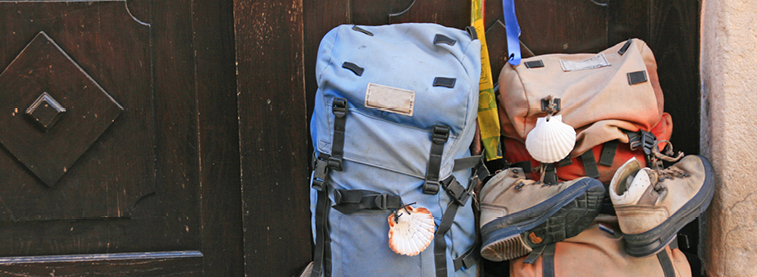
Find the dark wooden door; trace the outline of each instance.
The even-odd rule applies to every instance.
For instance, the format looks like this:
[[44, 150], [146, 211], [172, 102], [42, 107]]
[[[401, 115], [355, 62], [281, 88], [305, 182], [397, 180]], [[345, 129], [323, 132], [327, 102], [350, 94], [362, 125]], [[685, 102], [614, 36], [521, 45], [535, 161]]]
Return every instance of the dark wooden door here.
[[[460, 28], [469, 24], [470, 2], [456, 0], [326, 1], [302, 0], [96, 0], [16, 1], [0, 0], [0, 215], [0, 275], [37, 276], [107, 275], [112, 276], [295, 276], [311, 259], [308, 201], [309, 155], [307, 126], [315, 92], [314, 67], [319, 38], [338, 24], [384, 24], [406, 22], [433, 22]], [[595, 52], [633, 36], [645, 39], [656, 54], [667, 107], [675, 122], [674, 145], [689, 154], [698, 152], [699, 106], [698, 45], [699, 0], [638, 1], [624, 0], [515, 0], [523, 34], [524, 53]], [[504, 41], [500, 1], [487, 1], [486, 27], [495, 76], [503, 65]], [[502, 276], [497, 264], [489, 264], [486, 272]], [[689, 237], [683, 248], [696, 249], [696, 237]]]
[[127, 276], [238, 276], [243, 274], [241, 212], [234, 63], [232, 6], [229, 1], [173, 0], [77, 1], [0, 1], [0, 145], [0, 274], [18, 276], [69, 276], [92, 275]]

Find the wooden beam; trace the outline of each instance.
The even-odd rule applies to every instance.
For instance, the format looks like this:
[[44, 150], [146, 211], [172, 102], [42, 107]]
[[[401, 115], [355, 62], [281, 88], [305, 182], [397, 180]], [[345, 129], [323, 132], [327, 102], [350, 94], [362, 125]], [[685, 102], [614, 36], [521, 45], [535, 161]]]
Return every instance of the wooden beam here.
[[309, 206], [309, 168], [308, 139], [304, 76], [303, 40], [303, 0], [234, 0], [237, 65], [237, 83], [241, 161], [245, 267], [245, 273], [251, 276], [294, 276], [311, 261], [311, 246]]

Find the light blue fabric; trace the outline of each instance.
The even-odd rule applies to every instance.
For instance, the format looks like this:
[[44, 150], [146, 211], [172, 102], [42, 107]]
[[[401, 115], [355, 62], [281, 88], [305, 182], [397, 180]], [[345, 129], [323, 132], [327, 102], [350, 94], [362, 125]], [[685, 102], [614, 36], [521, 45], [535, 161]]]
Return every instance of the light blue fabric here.
[[[471, 39], [467, 31], [419, 22], [381, 26], [358, 26], [374, 35], [354, 30], [352, 25], [342, 25], [330, 31], [321, 41], [316, 66], [316, 77], [319, 85], [311, 125], [311, 134], [316, 152], [331, 155], [334, 130], [334, 116], [331, 110], [333, 98], [347, 98], [349, 111], [346, 118], [343, 171], [330, 171], [329, 185], [338, 189], [363, 189], [400, 195], [404, 203], [416, 202], [415, 207], [426, 207], [433, 213], [437, 226], [452, 199], [442, 188], [437, 195], [422, 194], [422, 189], [429, 158], [432, 131], [435, 124], [451, 127], [450, 137], [444, 147], [440, 176], [442, 180], [452, 175], [465, 187], [469, 186], [470, 169], [452, 172], [455, 159], [471, 156], [469, 147], [474, 137], [478, 102], [478, 87], [481, 69], [479, 40]], [[395, 254], [388, 246], [388, 217], [391, 211], [381, 210], [367, 210], [345, 215], [332, 208], [329, 217], [332, 257], [332, 276], [435, 276], [434, 253], [433, 243], [418, 256], [411, 257]], [[473, 201], [469, 199], [464, 206], [459, 207], [453, 226], [446, 235], [448, 276], [476, 276], [476, 267], [454, 271], [453, 260], [472, 247], [475, 241], [475, 222], [471, 206]], [[410, 116], [365, 107], [366, 90], [369, 83], [383, 85], [415, 92], [414, 113]], [[435, 77], [456, 78], [454, 87], [433, 86]], [[343, 67], [344, 62], [351, 62], [365, 69], [360, 76]], [[455, 40], [454, 45], [433, 42], [438, 33]], [[316, 201], [316, 191], [311, 189], [311, 211], [314, 215]], [[333, 205], [333, 191], [329, 193]]]

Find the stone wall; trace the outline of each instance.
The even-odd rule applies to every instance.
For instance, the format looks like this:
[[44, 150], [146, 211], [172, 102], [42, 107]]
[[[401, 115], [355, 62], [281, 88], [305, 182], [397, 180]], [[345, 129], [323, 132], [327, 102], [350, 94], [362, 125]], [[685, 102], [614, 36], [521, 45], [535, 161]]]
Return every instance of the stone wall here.
[[757, 52], [757, 0], [702, 0], [702, 43], [701, 47], [702, 107], [701, 153], [713, 163], [716, 191], [712, 203], [702, 223], [705, 232], [700, 250], [707, 273], [711, 276], [757, 276], [757, 264], [753, 261], [757, 255], [757, 137]]

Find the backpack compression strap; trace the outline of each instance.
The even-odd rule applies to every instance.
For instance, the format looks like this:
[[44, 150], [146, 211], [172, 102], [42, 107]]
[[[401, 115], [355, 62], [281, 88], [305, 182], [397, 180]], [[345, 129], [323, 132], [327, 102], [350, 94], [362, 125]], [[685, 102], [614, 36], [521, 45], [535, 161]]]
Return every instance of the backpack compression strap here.
[[368, 190], [358, 190], [360, 189], [349, 190], [335, 189], [334, 192], [335, 205], [332, 207], [345, 214], [350, 214], [362, 210], [396, 210], [403, 207], [403, 202], [400, 196]]
[[439, 177], [445, 143], [449, 140], [450, 127], [439, 125], [433, 127], [432, 139], [432, 143], [430, 151], [429, 162], [427, 166], [427, 170], [423, 187], [423, 193], [426, 194], [434, 195], [439, 192], [440, 186]]
[[434, 236], [434, 257], [437, 277], [447, 277], [446, 251], [447, 247], [445, 238], [444, 237], [451, 227], [455, 216], [459, 207], [465, 204], [470, 195], [474, 185], [470, 184], [469, 185], [468, 189], [463, 188], [455, 179], [453, 175], [441, 182], [441, 183], [453, 199], [448, 206], [442, 217], [441, 221]]
[[331, 267], [330, 250], [330, 237], [328, 229], [329, 198], [328, 195], [328, 162], [320, 157], [315, 160], [315, 167], [313, 181], [313, 188], [317, 190], [317, 199], [315, 213], [315, 222], [316, 236], [313, 267], [311, 277], [320, 277], [323, 272], [323, 276], [330, 276]]
[[[596, 179], [600, 177], [598, 165], [611, 167], [617, 150], [619, 145], [619, 140], [604, 142], [599, 161], [597, 161], [591, 149], [590, 149], [579, 156], [583, 164], [586, 176]], [[648, 132], [641, 130], [634, 132], [623, 130], [629, 139], [629, 146], [631, 151], [642, 149], [649, 165], [653, 150], [657, 141], [656, 137], [652, 132]], [[570, 156], [556, 163], [547, 165], [547, 169], [545, 173], [544, 183], [556, 182], [557, 178], [554, 167], [560, 167], [572, 164]]]
[[[555, 277], [555, 265], [554, 260], [555, 256], [556, 244], [549, 244], [538, 249], [534, 249], [533, 253], [538, 251], [542, 257], [542, 277]], [[660, 263], [665, 277], [675, 277], [675, 269], [669, 255], [665, 249], [664, 249], [656, 255]], [[674, 249], [678, 248], [677, 239], [674, 239], [669, 245], [670, 249]], [[532, 255], [529, 255], [523, 262], [533, 264], [538, 256], [537, 254], [531, 262], [527, 262]], [[602, 228], [601, 223], [599, 228]]]
[[313, 271], [311, 277], [317, 277], [322, 274], [327, 277], [331, 276], [331, 255], [328, 216], [330, 207], [328, 175], [330, 170], [342, 171], [342, 164], [346, 118], [348, 111], [347, 100], [342, 98], [335, 98], [332, 103], [332, 112], [335, 116], [334, 129], [334, 133], [331, 156], [323, 154], [315, 159], [313, 182], [313, 188], [317, 190], [317, 196], [315, 221], [316, 235]]
[[[444, 237], [451, 227], [454, 221], [455, 216], [459, 207], [464, 206], [470, 196], [475, 185], [474, 184], [480, 178], [488, 176], [489, 173], [483, 162], [484, 155], [456, 160], [453, 170], [459, 170], [469, 168], [473, 168], [473, 173], [467, 189], [460, 185], [453, 175], [440, 182], [439, 183], [453, 200], [451, 201], [443, 215], [434, 237], [434, 257], [437, 277], [443, 276], [447, 277], [446, 251], [447, 247], [445, 238]], [[469, 268], [477, 263], [480, 258], [480, 251], [477, 247], [478, 243], [474, 243], [473, 247], [460, 256], [453, 260], [455, 272], [463, 267]]]

